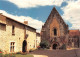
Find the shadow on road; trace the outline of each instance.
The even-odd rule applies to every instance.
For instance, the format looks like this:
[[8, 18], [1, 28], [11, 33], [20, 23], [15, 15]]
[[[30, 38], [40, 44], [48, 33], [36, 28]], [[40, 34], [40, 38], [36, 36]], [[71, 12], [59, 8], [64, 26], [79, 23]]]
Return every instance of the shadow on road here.
[[30, 53], [32, 54], [43, 55], [47, 55], [49, 57], [80, 57], [80, 49], [76, 49], [72, 50], [37, 50], [33, 52]]

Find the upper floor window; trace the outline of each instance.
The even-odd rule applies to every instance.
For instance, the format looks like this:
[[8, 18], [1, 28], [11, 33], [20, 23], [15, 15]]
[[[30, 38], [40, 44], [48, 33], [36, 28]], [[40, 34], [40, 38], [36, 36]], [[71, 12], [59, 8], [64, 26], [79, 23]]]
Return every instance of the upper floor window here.
[[0, 30], [6, 31], [6, 25], [2, 24], [0, 24]]
[[57, 30], [58, 29], [54, 28], [54, 33], [55, 37], [57, 34]]
[[12, 35], [15, 35], [15, 26], [13, 24], [12, 29]]

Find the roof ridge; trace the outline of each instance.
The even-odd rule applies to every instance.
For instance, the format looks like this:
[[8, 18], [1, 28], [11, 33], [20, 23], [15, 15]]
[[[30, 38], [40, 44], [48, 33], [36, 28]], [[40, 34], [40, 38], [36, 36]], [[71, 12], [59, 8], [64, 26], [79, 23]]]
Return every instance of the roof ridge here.
[[0, 14], [1, 15], [10, 19], [11, 20], [15, 21], [24, 25], [32, 28], [34, 29], [36, 29], [32, 27], [21, 22], [10, 17], [6, 16], [2, 14]]

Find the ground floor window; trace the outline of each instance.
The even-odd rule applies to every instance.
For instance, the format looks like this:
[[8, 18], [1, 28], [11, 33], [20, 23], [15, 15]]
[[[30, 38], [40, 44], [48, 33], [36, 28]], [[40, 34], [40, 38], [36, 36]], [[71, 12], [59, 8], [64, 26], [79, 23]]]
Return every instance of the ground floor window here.
[[15, 46], [15, 42], [11, 42], [10, 45], [10, 52], [14, 52]]

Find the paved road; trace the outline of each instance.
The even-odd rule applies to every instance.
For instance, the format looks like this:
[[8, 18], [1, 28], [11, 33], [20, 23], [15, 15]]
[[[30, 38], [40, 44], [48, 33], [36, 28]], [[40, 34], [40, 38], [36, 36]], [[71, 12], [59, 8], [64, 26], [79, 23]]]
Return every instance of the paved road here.
[[80, 49], [77, 49], [73, 50], [37, 50], [33, 52], [30, 53], [32, 54], [43, 55], [47, 55], [49, 57], [80, 57]]
[[43, 55], [32, 55], [35, 57], [47, 57], [49, 56]]

